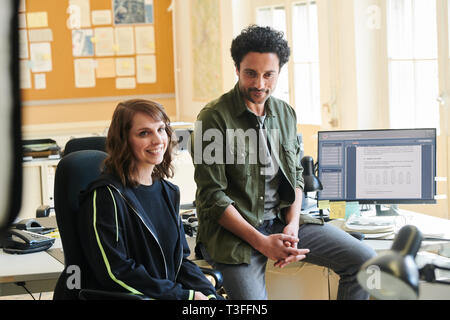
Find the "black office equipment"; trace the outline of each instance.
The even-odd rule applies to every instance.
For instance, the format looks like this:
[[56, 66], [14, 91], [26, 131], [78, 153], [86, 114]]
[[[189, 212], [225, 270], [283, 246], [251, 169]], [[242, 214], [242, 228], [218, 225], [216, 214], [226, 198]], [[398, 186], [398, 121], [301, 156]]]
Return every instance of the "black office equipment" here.
[[0, 162], [2, 165], [2, 169], [0, 173], [0, 190], [3, 200], [1, 204], [0, 215], [0, 237], [7, 228], [15, 219], [20, 211], [21, 206], [22, 188], [22, 161], [21, 138], [22, 123], [21, 116], [22, 108], [20, 88], [19, 46], [18, 23], [19, 18], [18, 14], [19, 0], [2, 1], [2, 17], [0, 24], [3, 36], [3, 40], [0, 45], [0, 67], [2, 71], [0, 75], [0, 94], [2, 101], [0, 108], [2, 113], [0, 120], [0, 136], [2, 140], [2, 147], [0, 157]]
[[24, 254], [37, 252], [46, 250], [50, 248], [54, 243], [55, 239], [32, 232], [24, 230], [14, 229], [8, 229], [6, 235], [2, 241], [3, 250], [5, 253], [16, 254]]
[[58, 164], [55, 175], [55, 212], [64, 252], [65, 262], [65, 267], [57, 283], [54, 293], [54, 299], [67, 299], [78, 300], [79, 290], [69, 290], [66, 285], [66, 281], [70, 274], [67, 272], [67, 268], [72, 265], [87, 265], [86, 257], [85, 259], [79, 239], [79, 235], [76, 227], [77, 223], [76, 217], [79, 207], [78, 197], [81, 191], [85, 189], [89, 183], [95, 180], [101, 174], [101, 165], [103, 161], [107, 156], [106, 152], [91, 150], [85, 150], [72, 152], [64, 156]]
[[51, 207], [48, 205], [40, 205], [36, 210], [36, 218], [40, 218], [47, 217], [50, 215]]
[[[418, 228], [412, 225], [405, 225], [400, 229], [393, 242], [391, 249], [383, 252], [377, 256], [365, 262], [361, 267], [357, 275], [358, 281], [362, 288], [376, 298], [390, 300], [397, 299], [401, 300], [412, 299], [417, 299], [419, 296], [419, 280], [424, 280], [428, 282], [450, 285], [449, 281], [436, 279], [435, 269], [450, 271], [449, 267], [430, 264], [425, 264], [420, 270], [415, 260], [416, 255], [420, 248], [424, 237]], [[378, 278], [376, 284], [373, 280], [374, 275]]]
[[38, 221], [32, 218], [30, 219], [26, 219], [22, 220], [13, 226], [15, 227], [15, 228], [20, 230], [24, 230], [40, 234], [46, 234], [51, 232], [55, 230], [55, 228], [47, 227], [42, 226]]
[[83, 137], [70, 139], [66, 144], [64, 150], [64, 156], [76, 151], [87, 150], [95, 150], [102, 151], [106, 152], [106, 136], [91, 136], [89, 137]]
[[61, 150], [54, 139], [33, 139], [31, 140], [22, 140], [23, 157], [40, 158], [55, 158], [59, 159], [61, 154]]
[[318, 176], [324, 187], [318, 194], [318, 200], [343, 201], [357, 201], [361, 204], [375, 204], [377, 209], [377, 215], [396, 215], [395, 210], [381, 211], [380, 204], [403, 204], [436, 203], [435, 197], [436, 191], [436, 128], [418, 128], [416, 129], [343, 130], [339, 131], [318, 131]]

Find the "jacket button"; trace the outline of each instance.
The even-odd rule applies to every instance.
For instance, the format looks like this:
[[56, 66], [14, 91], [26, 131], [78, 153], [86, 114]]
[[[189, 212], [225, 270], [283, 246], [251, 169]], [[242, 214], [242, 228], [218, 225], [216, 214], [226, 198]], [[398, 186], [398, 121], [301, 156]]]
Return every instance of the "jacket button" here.
[[260, 200], [264, 200], [264, 197], [262, 196], [261, 195]]

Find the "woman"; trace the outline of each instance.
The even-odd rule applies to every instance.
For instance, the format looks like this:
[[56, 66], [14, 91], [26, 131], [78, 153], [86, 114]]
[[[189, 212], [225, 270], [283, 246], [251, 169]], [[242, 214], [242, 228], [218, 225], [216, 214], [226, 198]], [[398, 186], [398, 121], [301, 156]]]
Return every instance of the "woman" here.
[[178, 187], [163, 179], [173, 176], [171, 163], [172, 157], [172, 150], [176, 142], [172, 141], [172, 130], [169, 124], [169, 119], [160, 105], [146, 100], [136, 99], [119, 103], [113, 115], [107, 138], [106, 147], [108, 155], [106, 159], [104, 172], [82, 195], [78, 225], [84, 252], [89, 264], [86, 287], [112, 291], [123, 291], [147, 296], [156, 299], [200, 299], [204, 300], [216, 297], [214, 288], [195, 264], [188, 260], [189, 251], [180, 217], [178, 216], [180, 195]]

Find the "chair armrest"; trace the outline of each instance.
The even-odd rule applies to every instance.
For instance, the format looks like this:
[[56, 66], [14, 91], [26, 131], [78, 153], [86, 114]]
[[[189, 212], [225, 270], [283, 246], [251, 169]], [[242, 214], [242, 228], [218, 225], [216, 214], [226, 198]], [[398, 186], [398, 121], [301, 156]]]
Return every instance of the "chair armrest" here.
[[204, 267], [200, 267], [200, 270], [206, 275], [213, 277], [214, 281], [215, 281], [214, 286], [216, 290], [220, 289], [223, 285], [223, 276], [221, 272], [217, 270], [209, 268]]
[[82, 300], [149, 300], [147, 296], [142, 295], [129, 293], [119, 292], [113, 292], [100, 290], [86, 289], [81, 289], [79, 293], [79, 299]]

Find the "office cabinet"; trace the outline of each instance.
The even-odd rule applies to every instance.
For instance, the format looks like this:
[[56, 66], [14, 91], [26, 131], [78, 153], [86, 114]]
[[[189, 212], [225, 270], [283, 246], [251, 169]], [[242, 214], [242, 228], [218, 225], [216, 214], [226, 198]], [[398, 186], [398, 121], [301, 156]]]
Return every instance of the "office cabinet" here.
[[266, 286], [268, 294], [268, 299], [273, 300], [335, 300], [337, 296], [337, 290], [339, 278], [334, 272], [327, 268], [318, 266], [312, 264], [301, 262], [292, 263], [281, 269], [273, 266], [273, 261], [269, 260], [266, 269]]
[[23, 177], [22, 200], [21, 210], [18, 217], [19, 219], [34, 218], [36, 214], [36, 209], [41, 205], [48, 205], [53, 208], [54, 202], [53, 195], [55, 170], [59, 160], [32, 160], [34, 161], [23, 162]]

